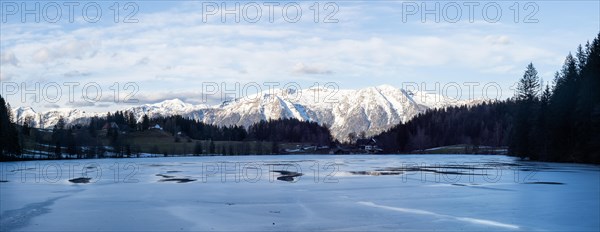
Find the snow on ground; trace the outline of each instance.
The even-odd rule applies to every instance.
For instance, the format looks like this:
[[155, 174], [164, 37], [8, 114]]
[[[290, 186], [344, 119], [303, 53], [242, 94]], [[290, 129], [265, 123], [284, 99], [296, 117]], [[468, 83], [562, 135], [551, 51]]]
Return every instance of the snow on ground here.
[[[591, 165], [524, 162], [505, 156], [465, 155], [357, 155], [344, 156], [323, 155], [293, 155], [285, 156], [192, 157], [46, 161], [0, 163], [0, 231], [78, 231], [101, 230], [136, 231], [161, 230], [177, 231], [239, 230], [243, 231], [320, 230], [355, 231], [376, 230], [396, 231], [400, 230], [477, 231], [489, 230], [514, 231], [599, 231], [600, 224], [600, 167]], [[90, 178], [88, 183], [75, 183], [68, 181], [76, 178], [84, 182]]]

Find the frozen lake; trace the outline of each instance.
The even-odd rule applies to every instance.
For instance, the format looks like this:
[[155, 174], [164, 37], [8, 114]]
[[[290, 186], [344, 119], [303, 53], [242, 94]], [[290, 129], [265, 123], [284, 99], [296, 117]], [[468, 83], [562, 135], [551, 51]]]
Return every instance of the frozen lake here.
[[382, 230], [443, 230], [586, 231], [600, 231], [600, 167], [594, 165], [523, 162], [507, 156], [455, 155], [296, 155], [290, 156], [188, 157], [123, 159], [41, 161], [0, 163], [0, 231], [87, 231], [94, 230], [144, 231], [153, 230], [185, 231], [236, 230], [244, 231], [319, 230], [349, 231]]

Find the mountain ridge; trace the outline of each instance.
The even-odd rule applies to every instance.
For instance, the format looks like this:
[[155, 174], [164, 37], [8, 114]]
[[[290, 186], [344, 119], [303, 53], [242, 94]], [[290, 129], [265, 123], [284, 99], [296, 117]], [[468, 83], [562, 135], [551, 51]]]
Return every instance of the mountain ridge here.
[[[121, 111], [132, 112], [139, 122], [146, 113], [151, 118], [178, 115], [211, 124], [222, 126], [237, 125], [247, 127], [259, 121], [286, 118], [294, 118], [305, 121], [312, 121], [329, 127], [334, 138], [343, 141], [351, 133], [359, 134], [363, 132], [368, 136], [377, 134], [430, 109], [452, 106], [478, 103], [482, 100], [473, 100], [467, 101], [450, 99], [440, 95], [418, 91], [405, 90], [388, 85], [382, 85], [354, 90], [338, 90], [323, 88], [312, 88], [295, 91], [279, 89], [269, 92], [265, 91], [244, 97], [225, 101], [218, 105], [212, 106], [201, 104], [196, 105], [188, 103], [176, 98], [156, 103], [130, 107]], [[22, 124], [28, 117], [32, 118], [33, 127], [45, 128], [50, 129], [62, 116], [68, 125], [89, 123], [89, 118], [94, 116], [105, 117], [107, 113], [92, 113], [77, 109], [60, 109], [41, 112], [36, 112], [32, 107], [20, 107], [12, 110], [17, 123]]]

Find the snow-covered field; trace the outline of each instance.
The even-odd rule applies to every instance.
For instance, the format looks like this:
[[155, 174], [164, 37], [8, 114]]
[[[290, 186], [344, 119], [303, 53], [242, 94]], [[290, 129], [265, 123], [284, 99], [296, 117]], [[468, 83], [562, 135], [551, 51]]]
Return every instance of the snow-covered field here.
[[195, 157], [45, 161], [0, 163], [0, 231], [84, 231], [95, 230], [144, 231], [221, 231], [225, 230], [260, 231], [335, 230], [339, 231], [392, 230], [448, 230], [581, 231], [600, 231], [600, 167], [591, 165], [523, 162], [504, 156], [448, 155], [352, 155], [344, 156], [322, 155], [289, 156]]

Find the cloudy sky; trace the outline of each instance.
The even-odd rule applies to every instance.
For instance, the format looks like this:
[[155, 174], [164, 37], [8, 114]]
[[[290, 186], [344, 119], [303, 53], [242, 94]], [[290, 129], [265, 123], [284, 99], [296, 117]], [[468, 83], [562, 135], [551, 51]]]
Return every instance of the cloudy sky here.
[[[542, 78], [548, 82], [561, 66], [565, 56], [579, 45], [597, 36], [600, 31], [599, 1], [558, 1], [524, 2], [502, 1], [489, 5], [485, 2], [449, 2], [355, 1], [319, 2], [318, 7], [314, 1], [269, 3], [241, 1], [237, 12], [234, 0], [223, 3], [229, 11], [223, 11], [222, 2], [179, 1], [121, 2], [102, 1], [97, 4], [56, 2], [55, 6], [41, 1], [37, 13], [23, 14], [23, 8], [36, 9], [35, 1], [14, 4], [2, 1], [0, 50], [2, 94], [14, 106], [32, 106], [39, 111], [62, 107], [81, 107], [90, 111], [105, 111], [128, 107], [132, 104], [152, 103], [176, 97], [192, 103], [202, 103], [203, 86], [225, 83], [226, 88], [233, 89], [240, 83], [240, 92], [247, 83], [257, 83], [266, 89], [265, 83], [278, 83], [282, 86], [291, 83], [306, 88], [331, 82], [343, 89], [353, 89], [384, 84], [400, 87], [419, 85], [423, 90], [444, 93], [444, 86], [462, 86], [462, 99], [468, 96], [468, 86], [478, 85], [474, 93], [480, 97], [482, 86], [492, 83], [502, 88], [502, 98], [512, 95], [511, 86], [518, 80], [528, 62], [533, 62]], [[213, 94], [207, 97], [209, 105], [217, 103], [222, 96]], [[84, 85], [89, 100], [99, 100], [91, 103], [81, 97]], [[435, 11], [437, 6], [437, 13], [422, 15], [424, 8]], [[69, 99], [69, 89], [74, 89], [73, 100]], [[22, 88], [29, 90], [24, 98]], [[96, 95], [99, 86], [102, 95]], [[134, 99], [137, 103], [122, 101]], [[297, 15], [298, 6], [303, 12]], [[58, 85], [62, 93], [57, 95]]]

